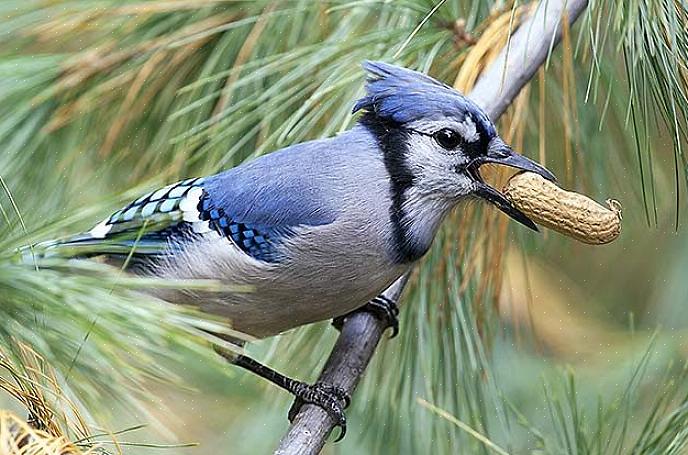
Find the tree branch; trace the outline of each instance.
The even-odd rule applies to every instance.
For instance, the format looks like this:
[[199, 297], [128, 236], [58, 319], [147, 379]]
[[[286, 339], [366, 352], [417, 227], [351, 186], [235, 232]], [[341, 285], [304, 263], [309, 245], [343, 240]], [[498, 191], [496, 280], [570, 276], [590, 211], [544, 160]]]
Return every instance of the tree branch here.
[[[561, 21], [574, 22], [587, 6], [589, 0], [542, 0], [529, 19], [525, 21], [513, 35], [507, 47], [503, 49], [496, 60], [485, 70], [468, 96], [480, 105], [494, 122], [499, 118], [548, 57], [551, 50], [560, 41], [562, 32]], [[368, 313], [360, 312], [347, 318], [329, 358], [320, 375], [318, 382], [334, 385], [353, 393], [373, 355], [385, 328], [379, 319]], [[281, 440], [274, 454], [285, 455], [307, 455], [320, 453], [335, 423], [323, 409], [312, 405], [304, 405], [296, 416], [287, 433]], [[398, 301], [410, 274], [405, 274], [382, 293], [385, 297]]]

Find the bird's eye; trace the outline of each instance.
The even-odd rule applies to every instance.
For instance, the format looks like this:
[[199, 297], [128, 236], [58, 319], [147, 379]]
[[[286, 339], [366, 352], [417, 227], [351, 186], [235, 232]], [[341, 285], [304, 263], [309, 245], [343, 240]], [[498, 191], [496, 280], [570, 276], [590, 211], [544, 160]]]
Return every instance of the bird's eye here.
[[453, 130], [448, 128], [444, 128], [436, 132], [433, 136], [435, 140], [439, 143], [439, 145], [448, 150], [452, 150], [456, 148], [460, 145], [463, 140], [459, 133]]

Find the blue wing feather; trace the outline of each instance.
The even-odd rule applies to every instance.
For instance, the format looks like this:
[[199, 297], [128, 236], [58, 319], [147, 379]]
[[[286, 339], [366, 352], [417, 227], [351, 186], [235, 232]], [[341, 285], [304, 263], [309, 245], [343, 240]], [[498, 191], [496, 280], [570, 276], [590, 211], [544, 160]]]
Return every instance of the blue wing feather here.
[[284, 149], [216, 175], [201, 179], [188, 179], [144, 195], [113, 214], [88, 233], [54, 244], [77, 255], [122, 255], [134, 249], [133, 255], [142, 258], [174, 253], [173, 248], [214, 233], [226, 238], [247, 254], [258, 260], [273, 262], [280, 260], [279, 245], [284, 239], [294, 235], [297, 227], [322, 225], [334, 221], [335, 213], [330, 206], [331, 200], [312, 182], [318, 171], [304, 172], [303, 162], [313, 158], [307, 156], [319, 153], [317, 141]]
[[331, 193], [337, 182], [323, 181], [323, 176], [327, 174], [321, 167], [329, 165], [325, 156], [332, 147], [330, 140], [319, 140], [295, 145], [258, 158], [237, 167], [207, 178], [203, 185], [216, 207], [221, 208], [237, 222], [274, 228], [293, 227], [301, 225], [317, 226], [332, 223], [336, 216], [335, 199]]
[[204, 193], [199, 204], [200, 219], [208, 222], [211, 229], [230, 240], [240, 249], [256, 259], [268, 262], [276, 262], [281, 258], [277, 247], [281, 240], [293, 234], [293, 230], [288, 227], [271, 226], [263, 224], [250, 223], [236, 221], [231, 214], [226, 212], [224, 208], [217, 205], [207, 192]]

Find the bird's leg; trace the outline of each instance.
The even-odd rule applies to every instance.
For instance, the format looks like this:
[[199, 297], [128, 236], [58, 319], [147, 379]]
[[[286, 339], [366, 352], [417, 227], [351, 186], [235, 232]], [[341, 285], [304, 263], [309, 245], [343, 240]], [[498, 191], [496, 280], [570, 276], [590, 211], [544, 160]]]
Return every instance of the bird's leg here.
[[339, 330], [341, 330], [342, 325], [348, 316], [354, 313], [363, 311], [371, 313], [385, 323], [387, 328], [392, 327], [392, 338], [398, 334], [399, 328], [399, 319], [398, 321], [399, 310], [397, 302], [383, 295], [379, 295], [361, 307], [351, 312], [332, 320], [332, 325]]
[[345, 391], [336, 386], [320, 383], [316, 383], [312, 385], [290, 378], [247, 356], [239, 354], [217, 347], [216, 351], [224, 358], [233, 364], [254, 373], [295, 396], [295, 401], [290, 410], [288, 415], [290, 422], [294, 419], [301, 405], [307, 403], [316, 405], [321, 407], [330, 415], [341, 430], [337, 441], [341, 440], [346, 432], [346, 417], [343, 410], [350, 404], [350, 397]]

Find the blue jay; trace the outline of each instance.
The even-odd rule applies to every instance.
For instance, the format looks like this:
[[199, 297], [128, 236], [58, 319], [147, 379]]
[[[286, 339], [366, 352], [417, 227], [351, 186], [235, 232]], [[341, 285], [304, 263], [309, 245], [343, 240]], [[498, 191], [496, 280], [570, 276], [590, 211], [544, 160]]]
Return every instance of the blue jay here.
[[[226, 317], [235, 329], [258, 338], [272, 336], [301, 325], [341, 317], [355, 310], [371, 311], [396, 329], [396, 303], [375, 297], [422, 258], [429, 249], [442, 220], [461, 200], [483, 198], [525, 226], [537, 230], [534, 223], [482, 179], [478, 169], [485, 163], [495, 163], [530, 171], [554, 181], [554, 176], [542, 166], [514, 152], [498, 135], [494, 125], [478, 106], [452, 88], [420, 73], [381, 62], [364, 62], [368, 77], [365, 96], [356, 103], [352, 111], [363, 113], [354, 127], [334, 137], [292, 145], [215, 175], [180, 181], [138, 198], [85, 233], [51, 246], [81, 257], [101, 255], [112, 261], [127, 259], [131, 272], [173, 279], [214, 279], [230, 285], [250, 285], [254, 293], [206, 293], [177, 291], [162, 296], [168, 300], [192, 304], [209, 313]], [[248, 357], [226, 354], [232, 362], [269, 380], [295, 395], [300, 401], [320, 405], [332, 415], [344, 433], [347, 398], [342, 391], [322, 385], [310, 385], [287, 378]]]

